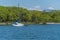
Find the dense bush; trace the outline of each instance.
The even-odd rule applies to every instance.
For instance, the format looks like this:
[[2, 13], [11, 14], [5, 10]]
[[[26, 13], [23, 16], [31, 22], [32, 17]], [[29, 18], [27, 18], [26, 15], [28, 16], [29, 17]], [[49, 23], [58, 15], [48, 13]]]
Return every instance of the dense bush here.
[[35, 10], [27, 10], [29, 9], [18, 7], [20, 8], [16, 7], [8, 7], [0, 6], [0, 22], [13, 22], [19, 19], [21, 22], [29, 22], [40, 23], [44, 22], [42, 23], [47, 22], [60, 22], [60, 10], [54, 10], [50, 12], [39, 11]]

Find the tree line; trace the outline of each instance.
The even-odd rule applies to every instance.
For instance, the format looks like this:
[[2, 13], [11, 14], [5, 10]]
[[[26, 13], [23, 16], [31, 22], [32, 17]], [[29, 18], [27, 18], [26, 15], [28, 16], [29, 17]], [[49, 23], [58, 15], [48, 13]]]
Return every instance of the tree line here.
[[8, 7], [0, 6], [0, 22], [13, 22], [17, 20], [22, 21], [20, 22], [25, 22], [38, 23], [43, 23], [52, 22], [56, 22], [56, 23], [60, 22], [60, 10], [53, 10], [50, 12], [41, 11], [35, 10], [29, 10], [25, 8], [19, 7], [20, 8], [16, 7]]

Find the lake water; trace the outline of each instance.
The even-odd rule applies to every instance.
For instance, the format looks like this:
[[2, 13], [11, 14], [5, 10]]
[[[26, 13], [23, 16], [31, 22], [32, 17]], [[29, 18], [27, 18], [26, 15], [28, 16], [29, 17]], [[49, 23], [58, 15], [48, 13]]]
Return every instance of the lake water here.
[[53, 25], [50, 24], [48, 25], [28, 25], [21, 27], [15, 27], [8, 25], [10, 26], [0, 26], [0, 40], [60, 40], [60, 24], [51, 24]]

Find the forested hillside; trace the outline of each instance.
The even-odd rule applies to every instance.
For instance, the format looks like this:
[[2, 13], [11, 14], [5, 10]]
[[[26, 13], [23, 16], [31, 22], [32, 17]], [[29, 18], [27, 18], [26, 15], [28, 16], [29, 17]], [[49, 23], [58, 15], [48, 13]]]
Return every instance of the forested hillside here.
[[0, 6], [0, 22], [13, 22], [19, 19], [20, 19], [21, 22], [31, 22], [32, 24], [32, 22], [36, 23], [40, 23], [53, 22], [60, 22], [60, 10], [54, 10], [50, 12], [39, 11], [35, 10], [27, 10], [29, 9], [18, 7], [20, 8], [16, 7], [8, 7]]

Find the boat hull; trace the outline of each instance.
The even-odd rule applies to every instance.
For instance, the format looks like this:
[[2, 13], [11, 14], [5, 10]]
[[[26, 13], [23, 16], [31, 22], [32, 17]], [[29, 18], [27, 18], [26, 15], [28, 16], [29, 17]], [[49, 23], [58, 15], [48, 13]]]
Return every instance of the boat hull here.
[[11, 24], [14, 26], [24, 26], [24, 24], [18, 23], [16, 24]]

